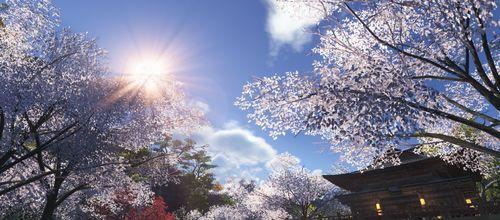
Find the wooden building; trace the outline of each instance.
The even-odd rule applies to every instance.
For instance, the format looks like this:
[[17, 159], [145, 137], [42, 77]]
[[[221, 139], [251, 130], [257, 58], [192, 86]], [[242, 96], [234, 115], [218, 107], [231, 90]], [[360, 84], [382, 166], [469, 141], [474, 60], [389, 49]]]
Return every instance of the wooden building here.
[[414, 154], [410, 151], [402, 151], [400, 155], [401, 164], [397, 166], [389, 166], [382, 169], [373, 169], [362, 172], [355, 172], [337, 175], [326, 175], [322, 177], [351, 193], [339, 196], [339, 200], [350, 207], [354, 219], [447, 219], [451, 217], [472, 216], [479, 213], [478, 205], [479, 201], [476, 184], [481, 179], [478, 174], [466, 171], [459, 167], [448, 164], [435, 157], [426, 157]]

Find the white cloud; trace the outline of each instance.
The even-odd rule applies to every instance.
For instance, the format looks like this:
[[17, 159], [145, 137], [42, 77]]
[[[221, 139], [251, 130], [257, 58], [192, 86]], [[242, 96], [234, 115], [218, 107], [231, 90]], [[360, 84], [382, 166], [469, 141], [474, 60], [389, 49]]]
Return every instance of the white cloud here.
[[262, 171], [262, 167], [276, 156], [277, 152], [265, 139], [257, 136], [249, 130], [242, 127], [235, 121], [230, 121], [224, 125], [222, 129], [216, 129], [212, 127], [204, 127], [194, 135], [194, 139], [201, 144], [209, 144], [208, 151], [212, 155], [214, 164], [218, 166], [215, 171], [219, 178], [224, 178], [234, 176], [245, 178], [256, 178], [256, 174]]
[[281, 47], [287, 45], [291, 46], [295, 51], [301, 51], [305, 44], [311, 41], [311, 34], [306, 31], [308, 29], [314, 26], [323, 18], [325, 13], [322, 6], [318, 5], [318, 1], [291, 2], [271, 0], [266, 0], [267, 10], [268, 10], [267, 25], [266, 31], [267, 31], [271, 39], [271, 55], [277, 55]]

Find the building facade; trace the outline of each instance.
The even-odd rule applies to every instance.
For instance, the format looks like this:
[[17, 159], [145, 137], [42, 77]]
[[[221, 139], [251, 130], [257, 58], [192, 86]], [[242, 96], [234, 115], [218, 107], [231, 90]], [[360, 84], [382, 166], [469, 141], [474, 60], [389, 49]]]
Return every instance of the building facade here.
[[452, 217], [473, 216], [479, 214], [479, 200], [476, 183], [481, 180], [480, 175], [464, 170], [460, 167], [448, 164], [436, 157], [426, 157], [414, 154], [410, 151], [402, 151], [400, 155], [401, 164], [397, 166], [391, 166], [383, 168], [337, 175], [324, 175], [323, 177], [334, 184], [350, 192], [350, 193], [337, 197], [342, 203], [350, 207], [353, 219], [446, 219]]

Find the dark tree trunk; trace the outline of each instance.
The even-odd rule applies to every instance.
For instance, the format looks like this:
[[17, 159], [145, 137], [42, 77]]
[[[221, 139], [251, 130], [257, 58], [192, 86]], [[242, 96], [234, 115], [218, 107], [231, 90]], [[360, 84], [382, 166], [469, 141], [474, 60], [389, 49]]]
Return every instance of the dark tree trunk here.
[[305, 206], [304, 206], [301, 208], [302, 214], [301, 220], [306, 220], [310, 219], [308, 217], [308, 205], [307, 205]]
[[54, 213], [57, 208], [58, 204], [57, 202], [59, 193], [61, 186], [65, 179], [65, 174], [61, 174], [60, 172], [57, 172], [55, 176], [54, 185], [52, 189], [47, 192], [46, 197], [46, 202], [41, 218], [41, 220], [49, 220], [53, 219], [53, 217]]
[[48, 220], [52, 219], [54, 213], [57, 207], [56, 205], [57, 197], [58, 193], [53, 191], [52, 191], [47, 194], [47, 200], [44, 209], [41, 219], [44, 220]]

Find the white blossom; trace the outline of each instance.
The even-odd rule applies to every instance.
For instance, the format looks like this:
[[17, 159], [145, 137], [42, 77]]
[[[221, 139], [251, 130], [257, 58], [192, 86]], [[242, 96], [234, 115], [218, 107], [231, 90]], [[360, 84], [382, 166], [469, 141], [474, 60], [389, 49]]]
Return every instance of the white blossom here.
[[[307, 0], [291, 1], [280, 1], [293, 16], [311, 16], [310, 13], [304, 15], [293, 7], [308, 7], [322, 18], [317, 31], [320, 41], [313, 51], [321, 57], [313, 63], [312, 73], [293, 72], [259, 78], [245, 85], [235, 105], [248, 112], [248, 118], [275, 138], [286, 133], [319, 136], [331, 143], [331, 151], [341, 153], [341, 158], [358, 168], [364, 168], [386, 152], [419, 142], [417, 152], [425, 153], [419, 147], [432, 147], [434, 154], [451, 163], [467, 164], [468, 169], [485, 171], [484, 167], [489, 166], [494, 157], [498, 157], [500, 148], [499, 141], [500, 78], [498, 74], [498, 26], [492, 15], [497, 10], [495, 1], [488, 0], [466, 1], [447, 0], [431, 1], [365, 1]], [[462, 154], [471, 156], [457, 156], [458, 151]], [[388, 161], [399, 162], [387, 157]]]
[[[83, 33], [74, 33], [70, 29], [61, 27], [58, 12], [48, 0], [9, 0], [0, 8], [0, 47], [2, 51], [0, 58], [1, 77], [0, 100], [1, 129], [0, 146], [0, 215], [20, 205], [32, 208], [45, 217], [57, 216], [67, 218], [71, 213], [75, 214], [85, 198], [108, 201], [112, 191], [125, 188], [137, 192], [133, 204], [144, 205], [152, 198], [148, 185], [133, 181], [127, 174], [129, 163], [119, 154], [125, 151], [135, 151], [149, 146], [160, 137], [177, 132], [188, 132], [204, 123], [202, 111], [189, 104], [180, 83], [168, 75], [156, 94], [152, 95], [126, 75], [115, 76], [109, 72], [106, 61], [105, 51], [97, 46], [96, 40]], [[154, 159], [157, 164], [175, 164], [177, 157], [167, 156]], [[160, 181], [168, 181], [170, 176], [165, 175]], [[161, 171], [150, 169], [152, 176]]]

